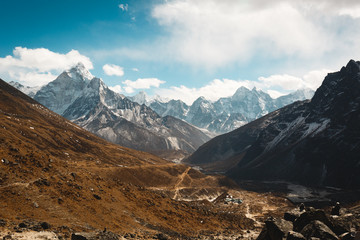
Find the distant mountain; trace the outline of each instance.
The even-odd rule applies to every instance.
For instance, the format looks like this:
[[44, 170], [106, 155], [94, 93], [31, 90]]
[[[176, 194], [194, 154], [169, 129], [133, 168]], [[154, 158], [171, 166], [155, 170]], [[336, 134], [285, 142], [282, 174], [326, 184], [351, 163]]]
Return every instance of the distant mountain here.
[[158, 95], [152, 96], [154, 97], [149, 97], [144, 91], [140, 91], [139, 93], [133, 96], [127, 96], [127, 98], [134, 102], [136, 102], [140, 104], [140, 105], [144, 104], [148, 106], [153, 102], [155, 101], [160, 102], [166, 102], [170, 100], [166, 98], [162, 98], [162, 97]]
[[80, 63], [77, 66], [60, 74], [55, 80], [44, 86], [35, 94], [34, 99], [82, 127], [110, 141], [121, 145], [139, 150], [149, 151], [172, 150], [183, 150], [187, 152], [193, 152], [202, 144], [211, 139], [205, 133], [183, 121], [172, 117], [161, 117], [150, 108], [144, 105], [140, 105], [109, 89], [102, 80], [91, 75], [89, 71]]
[[201, 166], [210, 171], [225, 171], [234, 179], [286, 180], [311, 185], [326, 185], [339, 187], [360, 188], [360, 85], [360, 62], [351, 61], [341, 71], [328, 74], [323, 83], [318, 89], [312, 99], [294, 103], [269, 114], [227, 134], [215, 138], [202, 146], [185, 161], [189, 163]]
[[34, 96], [36, 93], [41, 87], [39, 86], [33, 87], [25, 86], [17, 82], [12, 81], [10, 82], [9, 83], [9, 84], [16, 88], [27, 95], [31, 97], [35, 97]]
[[162, 117], [169, 115], [183, 120], [200, 128], [206, 129], [217, 134], [225, 133], [233, 130], [268, 113], [287, 105], [296, 101], [308, 99], [312, 97], [315, 92], [309, 89], [303, 89], [287, 95], [274, 99], [264, 92], [255, 88], [251, 90], [241, 86], [232, 97], [222, 98], [214, 102], [210, 102], [203, 97], [199, 98], [190, 106], [180, 100], [161, 101], [154, 99], [151, 101], [145, 100], [149, 98], [142, 92], [131, 98], [136, 102], [147, 105], [157, 112]]

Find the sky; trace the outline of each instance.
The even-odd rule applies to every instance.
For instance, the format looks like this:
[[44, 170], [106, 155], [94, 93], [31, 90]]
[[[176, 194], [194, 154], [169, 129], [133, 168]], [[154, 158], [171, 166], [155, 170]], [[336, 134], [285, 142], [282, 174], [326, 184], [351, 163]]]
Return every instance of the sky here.
[[256, 87], [275, 97], [303, 88], [317, 89], [328, 72], [337, 71], [351, 59], [360, 60], [360, 0], [221, 0], [75, 0], [0, 0], [0, 29], [1, 33], [0, 50], [0, 78], [9, 81], [17, 81], [28, 86], [40, 86], [52, 81], [62, 72], [81, 62], [96, 76], [101, 78], [113, 90], [128, 96], [144, 91], [151, 96], [157, 94], [165, 98], [180, 99], [190, 104], [199, 96], [212, 100], [233, 95], [237, 88], [244, 86], [250, 89]]

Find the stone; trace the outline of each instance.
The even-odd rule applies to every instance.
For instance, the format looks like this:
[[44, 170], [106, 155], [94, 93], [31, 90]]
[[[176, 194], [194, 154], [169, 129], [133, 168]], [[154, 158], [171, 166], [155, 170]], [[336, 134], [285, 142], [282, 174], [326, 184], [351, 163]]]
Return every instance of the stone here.
[[297, 209], [292, 209], [294, 210], [291, 210], [287, 212], [284, 213], [284, 219], [288, 221], [294, 222], [299, 216], [300, 218], [301, 212], [301, 211]]
[[98, 199], [96, 200], [101, 200], [101, 196], [97, 195], [98, 194], [93, 194], [94, 198]]
[[267, 220], [266, 219], [265, 223], [268, 234], [270, 238], [271, 239], [275, 240], [276, 239], [281, 239], [286, 236], [287, 233], [293, 229], [293, 224], [289, 221], [277, 218], [272, 218]]
[[7, 223], [7, 221], [3, 219], [0, 219], [0, 227], [5, 227]]
[[329, 219], [331, 221], [332, 225], [332, 231], [333, 231], [338, 235], [340, 235], [346, 232], [351, 232], [353, 228], [356, 229], [358, 224], [358, 222], [356, 218], [353, 214], [346, 214], [339, 216], [335, 215], [331, 215]]
[[306, 240], [306, 238], [300, 233], [292, 231], [291, 231], [289, 232], [288, 232], [286, 240]]
[[18, 225], [20, 228], [27, 228], [27, 224], [26, 224], [23, 222]]
[[259, 235], [256, 239], [257, 240], [271, 240], [270, 236], [268, 234], [266, 227], [266, 225], [265, 225]]
[[301, 232], [301, 231], [306, 225], [315, 220], [321, 221], [322, 222], [329, 227], [332, 228], [332, 224], [329, 219], [328, 217], [323, 210], [313, 209], [314, 208], [309, 208], [308, 210], [304, 212], [295, 220], [293, 224], [294, 228], [293, 230], [297, 232]]
[[45, 222], [41, 222], [40, 225], [44, 230], [52, 228], [51, 227], [51, 225], [49, 223]]
[[341, 240], [351, 240], [355, 239], [355, 233], [353, 234], [349, 232], [345, 232], [347, 233], [344, 233], [339, 236]]
[[104, 232], [100, 232], [97, 236], [97, 240], [119, 240], [119, 236], [116, 234], [112, 232], [108, 231], [102, 231]]
[[160, 233], [156, 235], [156, 239], [163, 240], [168, 240], [168, 237], [162, 233]]
[[339, 216], [340, 214], [340, 207], [341, 209], [340, 204], [338, 201], [334, 207], [333, 207], [331, 211], [331, 215], [335, 215]]
[[96, 233], [86, 233], [82, 232], [80, 233], [73, 233], [71, 236], [71, 240], [96, 240]]
[[312, 221], [308, 224], [302, 229], [301, 233], [306, 239], [310, 239], [312, 237], [316, 237], [322, 239], [333, 240], [337, 240], [339, 239], [333, 231], [326, 225], [322, 222], [317, 220], [313, 220], [315, 221]]

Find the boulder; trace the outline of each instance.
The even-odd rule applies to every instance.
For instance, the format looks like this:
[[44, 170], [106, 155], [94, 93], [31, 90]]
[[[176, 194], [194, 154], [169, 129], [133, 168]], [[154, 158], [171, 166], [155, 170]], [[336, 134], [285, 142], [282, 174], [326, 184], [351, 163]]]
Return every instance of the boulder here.
[[114, 233], [109, 231], [104, 231], [106, 232], [97, 232], [99, 233], [93, 232], [87, 233], [83, 232], [77, 233], [73, 233], [71, 236], [71, 240], [119, 240], [119, 236], [118, 235]]
[[341, 240], [354, 240], [355, 238], [355, 233], [353, 234], [349, 232], [345, 232], [347, 233], [342, 234], [339, 236]]
[[339, 239], [333, 231], [326, 225], [322, 222], [317, 220], [313, 220], [315, 221], [312, 221], [308, 224], [302, 229], [301, 233], [306, 239], [310, 239], [312, 237], [316, 237], [322, 239], [333, 240], [337, 240]]
[[291, 231], [289, 232], [288, 232], [286, 240], [306, 240], [306, 238], [300, 233], [292, 231]]
[[89, 233], [81, 232], [79, 233], [73, 233], [71, 236], [71, 240], [96, 240], [96, 233]]
[[270, 239], [274, 240], [281, 239], [286, 236], [287, 233], [293, 229], [293, 224], [290, 222], [283, 219], [269, 218], [271, 219], [266, 220], [265, 223], [268, 234], [270, 238]]
[[332, 228], [331, 229], [338, 235], [340, 235], [346, 232], [351, 232], [353, 228], [356, 229], [359, 227], [360, 223], [359, 224], [356, 218], [353, 214], [349, 213], [349, 214], [340, 215], [340, 216], [335, 215], [331, 216], [330, 217], [329, 219], [332, 224]]
[[49, 223], [45, 222], [41, 222], [40, 225], [42, 228], [43, 229], [45, 230], [51, 228], [51, 225]]
[[330, 222], [329, 218], [325, 213], [323, 210], [320, 210], [311, 208], [301, 214], [294, 222], [293, 224], [294, 228], [293, 230], [297, 232], [301, 232], [302, 229], [311, 222], [315, 220], [321, 221], [322, 222], [326, 225], [331, 228], [333, 227], [331, 222]]
[[302, 213], [303, 212], [298, 209], [293, 209], [289, 211], [284, 213], [284, 219], [288, 221], [294, 222]]
[[331, 211], [331, 215], [335, 215], [339, 216], [340, 214], [340, 204], [338, 201], [334, 207], [333, 207]]
[[270, 236], [269, 235], [267, 230], [266, 225], [265, 225], [259, 235], [256, 240], [271, 240]]
[[112, 232], [108, 231], [104, 232], [100, 232], [97, 236], [97, 240], [119, 240], [119, 236], [116, 234]]

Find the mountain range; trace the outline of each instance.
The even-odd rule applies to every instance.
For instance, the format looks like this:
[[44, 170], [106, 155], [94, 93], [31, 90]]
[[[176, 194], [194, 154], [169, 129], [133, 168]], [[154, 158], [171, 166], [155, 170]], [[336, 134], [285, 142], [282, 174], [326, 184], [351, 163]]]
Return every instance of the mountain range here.
[[210, 101], [201, 96], [196, 100], [190, 106], [180, 100], [175, 100], [165, 101], [158, 96], [151, 99], [147, 97], [146, 93], [142, 92], [132, 97], [127, 97], [140, 104], [145, 104], [154, 110], [161, 116], [172, 116], [181, 119], [198, 127], [207, 130], [216, 134], [222, 134], [233, 130], [243, 125], [280, 108], [296, 101], [309, 99], [313, 96], [314, 91], [310, 89], [301, 89], [287, 95], [274, 99], [268, 94], [259, 89], [254, 88], [251, 90], [245, 87], [240, 87], [231, 97], [221, 98], [214, 102]]
[[360, 188], [360, 138], [360, 62], [351, 61], [338, 72], [328, 74], [311, 100], [299, 101], [284, 107], [235, 130], [229, 133], [216, 137], [202, 146], [186, 160], [189, 164], [199, 165], [210, 171], [222, 171], [234, 179], [239, 180], [243, 179], [260, 180], [285, 180], [310, 185], [320, 185], [350, 188]]
[[188, 152], [193, 152], [201, 145], [210, 139], [204, 132], [189, 124], [183, 121], [170, 116], [161, 117], [149, 107], [133, 102], [124, 96], [113, 91], [107, 87], [101, 79], [93, 76], [82, 64], [78, 65], [62, 73], [53, 81], [44, 86], [34, 95], [34, 99], [53, 111], [72, 121], [82, 127], [112, 142], [128, 147], [139, 150], [148, 151], [154, 151], [181, 150]]

